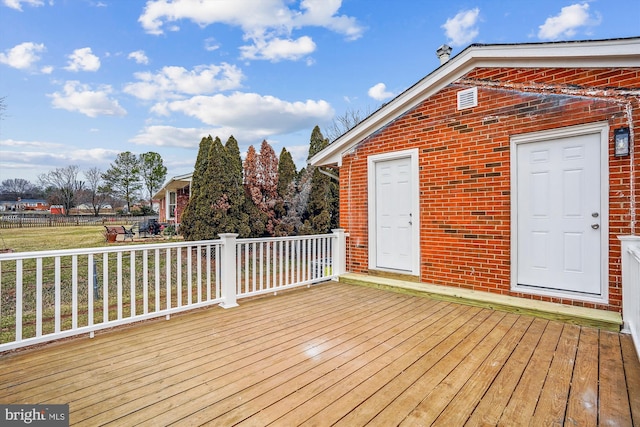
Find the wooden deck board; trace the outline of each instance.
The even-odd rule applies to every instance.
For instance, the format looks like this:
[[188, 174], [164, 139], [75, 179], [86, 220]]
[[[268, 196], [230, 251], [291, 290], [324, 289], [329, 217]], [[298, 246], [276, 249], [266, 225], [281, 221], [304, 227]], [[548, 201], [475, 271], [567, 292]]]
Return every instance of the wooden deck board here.
[[536, 425], [637, 425], [640, 418], [640, 364], [629, 336], [548, 320], [358, 286], [330, 283], [269, 297], [240, 302], [240, 307], [224, 310], [216, 307], [97, 334], [94, 339], [78, 338], [0, 356], [0, 403], [69, 403], [71, 425], [277, 425], [386, 425]]

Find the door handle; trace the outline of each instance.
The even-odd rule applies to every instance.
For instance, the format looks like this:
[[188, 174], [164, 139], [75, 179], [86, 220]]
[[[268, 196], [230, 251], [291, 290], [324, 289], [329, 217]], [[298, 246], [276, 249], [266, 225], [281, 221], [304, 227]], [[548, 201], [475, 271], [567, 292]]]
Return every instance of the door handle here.
[[599, 229], [599, 224], [593, 224], [592, 223], [591, 228], [595, 230]]

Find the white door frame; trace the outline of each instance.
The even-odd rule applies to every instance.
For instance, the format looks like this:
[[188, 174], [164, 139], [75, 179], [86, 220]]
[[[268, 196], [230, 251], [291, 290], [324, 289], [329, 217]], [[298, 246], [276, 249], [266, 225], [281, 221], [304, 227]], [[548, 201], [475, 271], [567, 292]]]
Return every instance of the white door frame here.
[[377, 250], [376, 246], [377, 238], [376, 209], [376, 163], [391, 160], [406, 158], [410, 158], [411, 175], [412, 189], [411, 187], [412, 232], [411, 270], [406, 273], [418, 276], [420, 273], [420, 222], [419, 199], [419, 167], [418, 162], [419, 150], [416, 148], [405, 150], [369, 156], [367, 160], [368, 173], [368, 249], [369, 269], [385, 270], [382, 268], [377, 267]]
[[[599, 122], [589, 124], [572, 126], [512, 136], [510, 140], [511, 206], [511, 289], [518, 292], [553, 297], [559, 297], [598, 303], [608, 303], [609, 243], [609, 171], [608, 144], [609, 126], [607, 122]], [[600, 280], [601, 288], [600, 295], [584, 294], [574, 292], [530, 287], [518, 285], [517, 281], [518, 273], [517, 269], [518, 263], [518, 196], [517, 167], [518, 163], [517, 154], [517, 145], [521, 144], [559, 139], [563, 138], [600, 133], [600, 158], [601, 180], [600, 184], [601, 204], [600, 208], [601, 252]]]

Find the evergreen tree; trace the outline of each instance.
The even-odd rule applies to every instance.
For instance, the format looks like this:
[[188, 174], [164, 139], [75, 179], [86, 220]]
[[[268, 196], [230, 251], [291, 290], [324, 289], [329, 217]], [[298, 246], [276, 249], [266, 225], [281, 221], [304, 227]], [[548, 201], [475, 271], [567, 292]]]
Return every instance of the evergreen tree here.
[[140, 174], [141, 178], [149, 197], [149, 205], [151, 208], [153, 195], [162, 187], [167, 175], [167, 168], [164, 166], [162, 158], [159, 153], [153, 152], [139, 154]]
[[[338, 226], [338, 187], [337, 182], [330, 177], [324, 174], [316, 167], [310, 167], [308, 173], [311, 173], [311, 179], [308, 202], [303, 226], [301, 228], [301, 233], [306, 234], [323, 234]], [[309, 159], [330, 144], [324, 137], [317, 125], [312, 132], [310, 140]]]
[[142, 188], [142, 184], [140, 180], [140, 163], [138, 157], [128, 151], [118, 154], [114, 162], [108, 170], [102, 175], [105, 185], [102, 190], [107, 193], [121, 197], [126, 201], [128, 212], [131, 212], [131, 204], [136, 193]]
[[226, 154], [226, 150], [220, 139], [217, 136], [209, 148], [206, 178], [204, 181], [206, 188], [207, 199], [206, 200], [209, 207], [210, 213], [206, 220], [210, 234], [206, 239], [216, 239], [218, 234], [228, 232], [235, 232], [230, 226], [229, 211], [231, 205], [229, 195], [227, 194], [228, 178], [228, 157]]
[[211, 235], [212, 231], [207, 229], [207, 218], [209, 210], [209, 206], [206, 200], [206, 188], [205, 181], [207, 176], [209, 151], [213, 141], [212, 136], [202, 138], [200, 144], [190, 188], [190, 198], [183, 212], [181, 219], [180, 230], [186, 240], [199, 240], [204, 239]]
[[278, 183], [277, 187], [278, 193], [283, 199], [288, 196], [291, 184], [294, 183], [297, 173], [296, 166], [290, 153], [284, 147], [281, 151], [278, 162]]
[[278, 200], [275, 206], [275, 211], [278, 222], [276, 226], [275, 235], [280, 236], [294, 235], [297, 229], [296, 225], [299, 223], [292, 214], [298, 213], [291, 209], [297, 192], [297, 187], [296, 183], [297, 173], [296, 167], [291, 155], [285, 148], [283, 148], [278, 159], [278, 182], [277, 186], [278, 196]]
[[226, 173], [225, 185], [226, 193], [228, 197], [229, 209], [227, 215], [228, 222], [223, 227], [226, 232], [238, 233], [240, 237], [247, 237], [251, 236], [251, 229], [249, 223], [249, 213], [245, 212], [245, 190], [243, 184], [243, 166], [237, 141], [232, 135], [225, 144], [225, 165], [224, 169]]

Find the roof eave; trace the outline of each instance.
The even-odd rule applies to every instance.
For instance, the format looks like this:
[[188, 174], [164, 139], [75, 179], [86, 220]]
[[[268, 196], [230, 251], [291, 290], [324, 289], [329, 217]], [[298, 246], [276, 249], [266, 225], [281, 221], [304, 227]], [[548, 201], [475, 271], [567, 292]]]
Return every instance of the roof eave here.
[[608, 67], [640, 67], [640, 38], [591, 41], [497, 45], [471, 45], [447, 62], [439, 67], [375, 112], [310, 159], [308, 163], [315, 166], [334, 165], [341, 166], [343, 156], [351, 150], [359, 142], [432, 95], [477, 67], [583, 67], [587, 68]]

